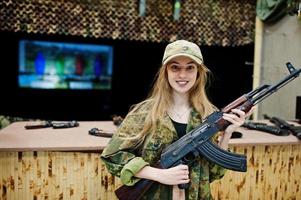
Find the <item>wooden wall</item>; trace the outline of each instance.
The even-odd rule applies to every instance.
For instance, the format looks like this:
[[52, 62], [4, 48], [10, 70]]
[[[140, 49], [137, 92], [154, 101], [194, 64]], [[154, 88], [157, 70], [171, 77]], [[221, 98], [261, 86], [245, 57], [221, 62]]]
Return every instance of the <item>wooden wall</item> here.
[[[301, 23], [296, 16], [286, 16], [278, 22], [270, 25], [262, 23], [260, 20], [256, 19], [255, 48], [253, 82], [253, 88], [263, 84], [271, 84], [284, 78], [284, 76], [289, 74], [286, 68], [286, 62], [290, 62], [297, 68], [301, 69]], [[268, 114], [272, 116], [277, 116], [288, 120], [295, 118], [296, 108], [296, 97], [301, 95], [301, 78], [299, 77], [288, 85], [281, 89], [263, 102], [258, 105], [258, 112], [256, 112], [255, 119], [262, 119], [264, 114]]]
[[[91, 199], [95, 200], [99, 199], [106, 200], [116, 199], [113, 192], [120, 184], [119, 180], [108, 173], [99, 158], [100, 153], [78, 152], [0, 152], [0, 199], [6, 200], [59, 199]], [[212, 193], [215, 199], [228, 199], [235, 200], [246, 199], [253, 200], [262, 199], [266, 200], [283, 199], [301, 199], [301, 188], [300, 184], [301, 176], [301, 145], [275, 145], [273, 146], [256, 146], [234, 147], [234, 151], [246, 154], [248, 158], [248, 173], [228, 171], [224, 178], [218, 181], [212, 182]]]
[[100, 161], [98, 153], [63, 152], [0, 152], [0, 199], [17, 200], [24, 199], [22, 200], [43, 199], [79, 199], [83, 200], [88, 199], [115, 199], [112, 197], [115, 184], [114, 176], [109, 175], [104, 166]]
[[263, 146], [258, 146], [234, 147], [236, 152], [247, 154], [248, 164], [248, 170], [246, 173], [229, 171], [221, 180], [213, 182], [212, 187], [212, 192], [215, 199], [245, 200], [276, 200], [280, 199], [289, 200], [293, 200], [301, 199], [301, 187], [300, 183], [301, 179], [301, 145], [279, 145], [267, 146], [261, 145]]

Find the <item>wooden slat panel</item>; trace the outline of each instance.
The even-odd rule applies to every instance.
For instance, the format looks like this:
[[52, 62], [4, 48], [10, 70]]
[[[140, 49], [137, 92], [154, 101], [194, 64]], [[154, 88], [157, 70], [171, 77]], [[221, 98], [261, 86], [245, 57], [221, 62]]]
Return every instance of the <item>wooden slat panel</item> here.
[[[119, 179], [109, 174], [99, 157], [101, 153], [81, 152], [0, 152], [0, 199], [6, 199], [10, 200], [19, 199], [29, 200], [36, 199], [97, 199], [116, 199], [114, 191], [120, 184]], [[248, 163], [248, 169], [247, 173], [235, 172], [229, 170], [223, 178], [212, 183], [212, 193], [215, 199], [248, 199], [252, 200], [265, 199], [301, 199], [301, 190], [300, 186], [301, 174], [301, 161], [300, 157], [301, 153], [301, 149], [300, 145], [275, 145], [271, 146], [241, 146], [231, 147], [234, 152], [247, 154]]]
[[300, 145], [274, 145], [272, 146], [249, 146], [243, 147], [243, 146], [231, 148], [238, 153], [246, 153], [248, 160], [248, 171], [245, 173], [231, 171], [229, 170], [223, 178], [212, 183], [212, 193], [215, 199], [248, 199], [252, 200], [267, 199], [301, 199], [300, 183], [301, 177], [301, 160], [300, 162], [301, 149]]
[[110, 177], [110, 175], [106, 172], [104, 167], [99, 158], [99, 154], [93, 153], [60, 152], [59, 152], [0, 152], [0, 199], [100, 199], [101, 192], [94, 192], [100, 190], [100, 173], [98, 169], [103, 168], [105, 176]]

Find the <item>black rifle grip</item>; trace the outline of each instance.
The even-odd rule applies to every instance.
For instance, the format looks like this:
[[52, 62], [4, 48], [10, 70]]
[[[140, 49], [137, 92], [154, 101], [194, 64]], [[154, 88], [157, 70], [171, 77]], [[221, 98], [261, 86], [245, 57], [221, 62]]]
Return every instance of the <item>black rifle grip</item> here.
[[190, 183], [185, 183], [187, 184], [179, 184], [178, 187], [180, 189], [188, 189], [190, 185]]
[[[190, 185], [190, 183], [185, 183], [187, 184], [178, 184], [178, 188], [181, 189], [188, 189]], [[179, 164], [188, 165], [188, 163], [182, 160], [180, 160], [180, 161], [176, 163], [176, 166], [181, 165]]]
[[188, 189], [190, 185], [190, 183], [185, 183], [187, 184], [180, 184], [178, 185], [179, 189]]

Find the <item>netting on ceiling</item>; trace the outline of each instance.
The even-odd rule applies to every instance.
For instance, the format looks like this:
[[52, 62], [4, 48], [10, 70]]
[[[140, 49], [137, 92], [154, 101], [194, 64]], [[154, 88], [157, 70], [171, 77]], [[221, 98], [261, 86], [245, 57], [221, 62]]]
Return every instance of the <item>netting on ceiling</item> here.
[[180, 16], [178, 20], [174, 20], [174, 0], [146, 0], [145, 7], [145, 13], [143, 16], [139, 15], [139, 6], [140, 0], [2, 0], [0, 3], [0, 30], [7, 31], [48, 34], [80, 35], [85, 37], [106, 38], [155, 42], [170, 41], [177, 39], [186, 39], [202, 45], [237, 46], [254, 42], [255, 17], [256, 1], [244, 0], [182, 0], [180, 7]]

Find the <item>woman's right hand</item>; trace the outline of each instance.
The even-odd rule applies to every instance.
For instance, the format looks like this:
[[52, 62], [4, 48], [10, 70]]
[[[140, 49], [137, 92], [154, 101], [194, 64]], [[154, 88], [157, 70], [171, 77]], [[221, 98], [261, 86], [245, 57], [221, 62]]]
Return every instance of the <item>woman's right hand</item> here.
[[163, 184], [170, 185], [177, 185], [182, 184], [189, 183], [190, 179], [189, 178], [189, 170], [187, 165], [180, 165], [167, 169], [160, 169], [159, 173], [157, 177], [157, 181]]
[[139, 172], [135, 174], [136, 177], [156, 181], [166, 185], [175, 185], [189, 183], [190, 179], [189, 178], [189, 170], [187, 165], [179, 165], [174, 167], [166, 169], [155, 168], [150, 166], [146, 166], [139, 171]]

